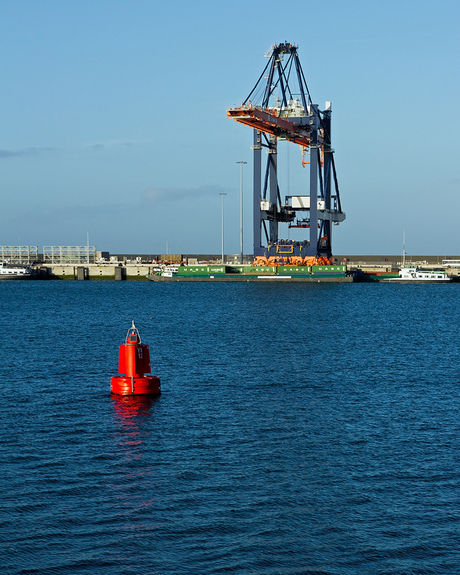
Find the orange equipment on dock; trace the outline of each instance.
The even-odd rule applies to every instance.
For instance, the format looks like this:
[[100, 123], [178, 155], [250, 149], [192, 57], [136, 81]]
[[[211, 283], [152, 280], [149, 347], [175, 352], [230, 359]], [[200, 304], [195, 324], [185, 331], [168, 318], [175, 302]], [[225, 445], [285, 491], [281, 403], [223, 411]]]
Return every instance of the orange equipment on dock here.
[[149, 349], [148, 345], [141, 343], [140, 334], [132, 321], [132, 325], [127, 334], [125, 343], [120, 345], [119, 350], [119, 375], [115, 377], [111, 377], [111, 392], [120, 395], [157, 395], [161, 393], [160, 380], [158, 377], [144, 374], [151, 372]]
[[331, 265], [332, 261], [328, 258], [323, 256], [317, 257], [312, 256], [308, 257], [291, 256], [287, 257], [283, 256], [272, 256], [268, 257], [262, 256], [257, 256], [254, 260], [252, 264], [254, 266], [306, 266]]

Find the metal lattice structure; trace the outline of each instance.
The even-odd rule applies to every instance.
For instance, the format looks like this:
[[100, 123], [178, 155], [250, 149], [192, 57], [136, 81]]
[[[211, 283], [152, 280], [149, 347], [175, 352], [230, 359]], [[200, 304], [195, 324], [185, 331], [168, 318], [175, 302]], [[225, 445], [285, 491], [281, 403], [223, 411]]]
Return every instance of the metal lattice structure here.
[[43, 246], [43, 258], [45, 264], [58, 264], [56, 265], [65, 264], [75, 264], [96, 263], [96, 246]]
[[2, 262], [7, 262], [13, 264], [26, 265], [38, 260], [38, 246], [0, 246], [0, 257]]
[[[269, 61], [252, 91], [240, 107], [227, 109], [227, 116], [254, 129], [253, 198], [254, 256], [308, 256], [330, 258], [332, 254], [331, 240], [332, 224], [340, 224], [345, 218], [341, 205], [331, 139], [331, 103], [327, 102], [324, 110], [320, 111], [318, 105], [312, 103], [299, 58], [296, 45], [285, 43], [273, 46], [266, 55]], [[296, 195], [281, 196], [277, 174], [278, 168], [277, 150], [278, 140], [285, 140], [302, 147], [303, 167], [309, 166], [309, 175], [307, 187]], [[302, 241], [279, 242], [278, 233], [279, 223], [287, 223], [290, 228], [309, 228], [309, 237]], [[262, 174], [262, 148], [267, 151], [267, 160], [264, 174]], [[310, 155], [309, 162], [304, 158]]]

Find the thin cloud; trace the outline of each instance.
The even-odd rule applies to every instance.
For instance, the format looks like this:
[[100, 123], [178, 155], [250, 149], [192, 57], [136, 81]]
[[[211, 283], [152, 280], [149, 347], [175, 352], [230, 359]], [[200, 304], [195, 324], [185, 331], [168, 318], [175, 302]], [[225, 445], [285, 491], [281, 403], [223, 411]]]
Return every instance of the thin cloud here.
[[119, 147], [131, 147], [137, 145], [142, 145], [150, 142], [147, 140], [140, 140], [136, 141], [122, 140], [109, 140], [107, 141], [93, 142], [85, 145], [85, 149], [93, 150], [95, 151], [114, 148]]
[[70, 223], [77, 222], [88, 222], [106, 220], [112, 218], [124, 217], [128, 213], [135, 210], [134, 206], [122, 204], [105, 204], [97, 206], [83, 205], [72, 204], [63, 206], [47, 207], [40, 205], [32, 205], [21, 210], [15, 217], [17, 221], [24, 222], [30, 222], [31, 218], [41, 226], [49, 226], [53, 227], [57, 221], [64, 221]]
[[155, 204], [161, 202], [170, 201], [175, 202], [190, 198], [195, 198], [209, 196], [216, 196], [222, 193], [224, 193], [222, 188], [216, 185], [211, 186], [205, 186], [193, 188], [181, 188], [159, 187], [149, 188], [142, 193], [140, 201], [142, 205], [146, 206]]
[[14, 151], [12, 150], [0, 150], [0, 159], [6, 159], [15, 157], [19, 157], [32, 156], [37, 155], [43, 152], [49, 152], [53, 150], [53, 148], [45, 147], [32, 147], [27, 149]]
[[336, 41], [339, 43], [349, 43], [364, 42], [368, 42], [372, 40], [371, 38], [350, 38], [352, 39], [338, 40]]

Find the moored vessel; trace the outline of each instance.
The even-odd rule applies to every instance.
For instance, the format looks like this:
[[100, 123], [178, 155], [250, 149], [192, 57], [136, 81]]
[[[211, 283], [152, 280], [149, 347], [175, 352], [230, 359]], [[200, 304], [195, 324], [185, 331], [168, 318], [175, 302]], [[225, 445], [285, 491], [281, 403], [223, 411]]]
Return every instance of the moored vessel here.
[[432, 270], [423, 270], [416, 267], [404, 267], [399, 272], [399, 276], [397, 277], [386, 279], [382, 281], [407, 282], [409, 283], [414, 282], [451, 282], [453, 278], [448, 275], [446, 271]]
[[240, 281], [277, 282], [284, 281], [293, 282], [298, 281], [309, 282], [351, 282], [353, 278], [347, 274], [346, 265], [312, 265], [308, 266], [290, 265], [217, 265], [200, 264], [196, 265], [167, 266], [147, 276], [150, 281]]
[[0, 280], [25, 280], [32, 279], [34, 273], [32, 269], [27, 267], [10, 267], [7, 262], [0, 262]]

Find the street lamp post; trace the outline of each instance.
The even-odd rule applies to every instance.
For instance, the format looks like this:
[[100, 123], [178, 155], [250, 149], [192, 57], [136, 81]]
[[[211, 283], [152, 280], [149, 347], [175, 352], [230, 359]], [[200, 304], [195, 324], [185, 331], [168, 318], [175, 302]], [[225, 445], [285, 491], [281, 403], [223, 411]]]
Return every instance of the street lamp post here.
[[224, 196], [228, 195], [225, 193], [220, 193], [220, 194], [222, 197], [222, 264], [224, 264]]
[[243, 161], [238, 161], [237, 164], [240, 164], [240, 248], [241, 254], [240, 259], [240, 263], [243, 264], [243, 165], [248, 163]]

